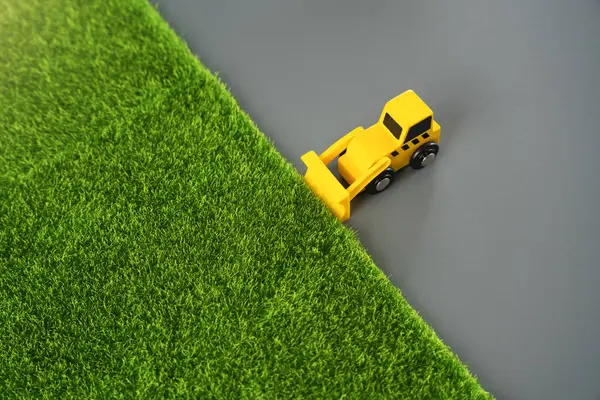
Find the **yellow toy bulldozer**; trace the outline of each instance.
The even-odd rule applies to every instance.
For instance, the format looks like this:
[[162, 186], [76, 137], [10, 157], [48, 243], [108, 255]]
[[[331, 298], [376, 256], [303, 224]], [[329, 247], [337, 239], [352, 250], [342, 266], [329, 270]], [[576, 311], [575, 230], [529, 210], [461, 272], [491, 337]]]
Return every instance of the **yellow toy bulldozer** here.
[[[423, 168], [434, 160], [439, 150], [440, 126], [433, 118], [433, 112], [414, 91], [408, 90], [387, 102], [377, 123], [366, 129], [357, 127], [340, 139], [318, 156], [313, 150], [305, 154], [301, 158], [307, 168], [304, 178], [313, 191], [329, 208], [342, 223], [350, 217], [350, 202], [355, 196], [364, 191], [373, 194], [380, 193], [390, 185], [397, 171], [407, 166], [417, 169]], [[327, 166], [338, 156], [338, 171], [347, 184], [347, 188], [342, 185]]]

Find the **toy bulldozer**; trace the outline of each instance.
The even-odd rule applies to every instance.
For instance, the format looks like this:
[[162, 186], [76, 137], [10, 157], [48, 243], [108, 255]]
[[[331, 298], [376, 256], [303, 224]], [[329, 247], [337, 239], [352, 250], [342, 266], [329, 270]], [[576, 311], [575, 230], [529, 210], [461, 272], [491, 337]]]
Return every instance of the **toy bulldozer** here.
[[[373, 194], [380, 193], [392, 183], [396, 172], [407, 166], [417, 169], [423, 168], [434, 160], [439, 150], [440, 126], [433, 118], [433, 112], [414, 91], [408, 90], [387, 102], [377, 123], [366, 129], [357, 127], [340, 139], [318, 156], [313, 150], [305, 154], [301, 158], [307, 168], [304, 178], [312, 190], [328, 207], [338, 220], [344, 223], [350, 216], [350, 201], [363, 191]], [[327, 166], [338, 156], [338, 171], [347, 184], [347, 189], [334, 175]]]

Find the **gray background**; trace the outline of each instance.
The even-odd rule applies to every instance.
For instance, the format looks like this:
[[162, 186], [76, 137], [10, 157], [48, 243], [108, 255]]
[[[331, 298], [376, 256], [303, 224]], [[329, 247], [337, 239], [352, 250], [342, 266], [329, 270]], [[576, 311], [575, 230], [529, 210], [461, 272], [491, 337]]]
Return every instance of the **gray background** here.
[[319, 152], [357, 125], [369, 126], [377, 120], [385, 101], [411, 87], [431, 106], [442, 127], [441, 153], [435, 163], [420, 172], [405, 171], [387, 191], [377, 196], [362, 196], [353, 202], [350, 224], [374, 259], [409, 301], [478, 377], [485, 388], [501, 399], [600, 399], [600, 350], [595, 339], [600, 338], [600, 272], [596, 252], [600, 244], [600, 161], [597, 154], [600, 149], [600, 3], [596, 0], [477, 1], [311, 0], [300, 1], [266, 0], [161, 0], [159, 10], [206, 66], [219, 73], [239, 102], [288, 160], [305, 172], [299, 157], [311, 148]]

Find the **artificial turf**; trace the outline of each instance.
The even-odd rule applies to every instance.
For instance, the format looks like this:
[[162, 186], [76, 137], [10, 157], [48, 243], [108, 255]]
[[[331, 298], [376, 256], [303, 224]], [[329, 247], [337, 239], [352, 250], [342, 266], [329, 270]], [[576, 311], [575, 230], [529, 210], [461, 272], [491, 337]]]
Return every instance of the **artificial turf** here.
[[480, 399], [489, 397], [468, 371], [394, 288], [360, 245], [353, 233], [335, 220], [236, 103], [224, 85], [204, 67], [145, 0], [1, 0], [0, 5], [0, 327], [0, 394], [12, 398], [168, 398], [425, 398]]

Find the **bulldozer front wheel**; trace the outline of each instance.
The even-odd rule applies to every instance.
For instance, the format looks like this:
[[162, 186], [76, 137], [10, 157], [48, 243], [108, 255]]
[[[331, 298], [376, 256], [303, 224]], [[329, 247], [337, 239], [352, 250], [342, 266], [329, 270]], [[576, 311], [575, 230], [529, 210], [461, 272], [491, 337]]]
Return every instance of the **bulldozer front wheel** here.
[[376, 194], [381, 192], [388, 188], [392, 182], [394, 178], [395, 173], [392, 168], [388, 168], [370, 182], [366, 189], [368, 193], [372, 194]]

